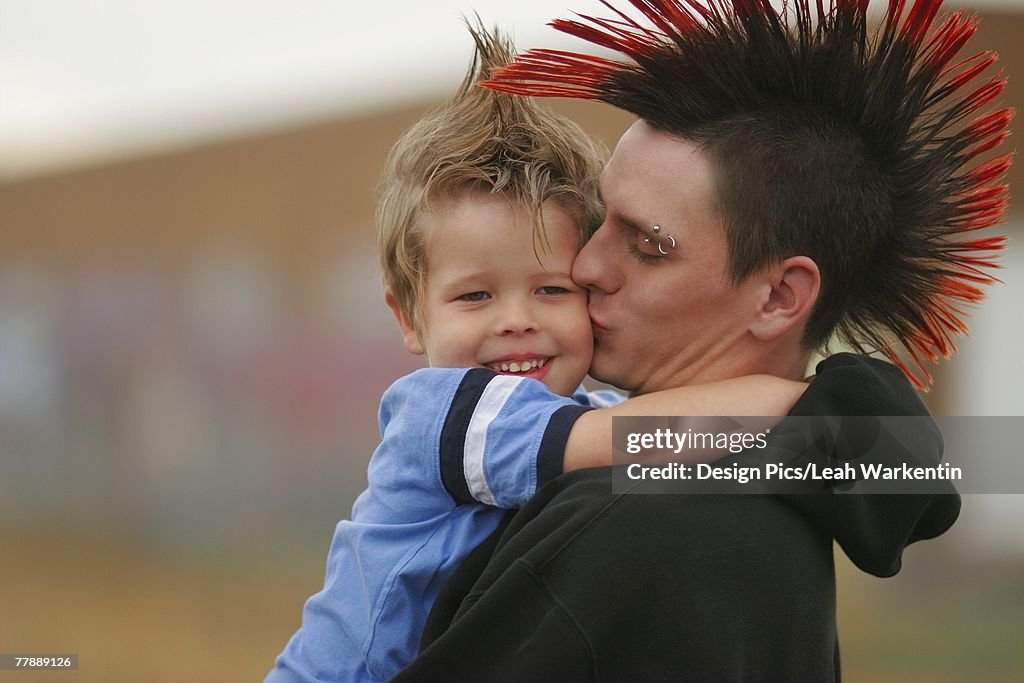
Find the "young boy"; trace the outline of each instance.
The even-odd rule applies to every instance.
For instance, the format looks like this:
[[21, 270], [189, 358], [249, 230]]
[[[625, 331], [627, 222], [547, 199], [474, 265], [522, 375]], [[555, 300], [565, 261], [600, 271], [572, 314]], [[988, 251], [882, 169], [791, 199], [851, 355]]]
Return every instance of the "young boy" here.
[[369, 465], [369, 487], [354, 505], [352, 520], [338, 524], [330, 551], [324, 589], [306, 602], [301, 629], [293, 636], [266, 681], [384, 681], [393, 676], [414, 657], [426, 618], [441, 587], [466, 555], [493, 532], [508, 508], [518, 508], [549, 480], [566, 470], [611, 464], [611, 415], [785, 415], [805, 386], [770, 377], [749, 377], [624, 400], [612, 392], [587, 393], [580, 385], [590, 365], [593, 340], [586, 293], [569, 277], [577, 251], [602, 214], [595, 190], [603, 156], [578, 127], [529, 101], [476, 88], [476, 82], [513, 57], [509, 41], [472, 28], [478, 54], [455, 99], [408, 130], [393, 148], [377, 218], [387, 297], [409, 351], [426, 356], [431, 366], [399, 380], [382, 397], [380, 412], [382, 440]]

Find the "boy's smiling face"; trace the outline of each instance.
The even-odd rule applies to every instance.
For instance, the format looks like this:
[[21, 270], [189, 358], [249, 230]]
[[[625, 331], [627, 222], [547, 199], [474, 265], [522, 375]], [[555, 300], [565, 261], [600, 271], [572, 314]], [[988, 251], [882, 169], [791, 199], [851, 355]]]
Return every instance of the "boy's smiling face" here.
[[571, 395], [588, 371], [593, 348], [586, 292], [569, 277], [579, 246], [578, 226], [572, 216], [552, 202], [545, 205], [543, 214], [549, 249], [534, 244], [531, 212], [501, 196], [474, 189], [462, 194], [422, 218], [426, 257], [426, 282], [423, 292], [423, 325], [418, 335], [402, 316], [398, 316], [408, 350], [414, 353], [425, 353], [432, 367], [487, 367], [502, 374], [532, 377], [542, 381], [556, 394]]

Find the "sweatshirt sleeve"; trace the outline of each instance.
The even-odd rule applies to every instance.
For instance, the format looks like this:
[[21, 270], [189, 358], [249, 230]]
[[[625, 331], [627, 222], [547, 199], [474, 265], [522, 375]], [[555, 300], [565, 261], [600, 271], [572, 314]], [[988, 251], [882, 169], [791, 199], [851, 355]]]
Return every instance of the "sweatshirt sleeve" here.
[[[951, 482], [944, 482], [945, 492], [924, 494], [784, 495], [787, 502], [830, 532], [853, 563], [863, 571], [881, 577], [892, 576], [900, 570], [903, 549], [910, 543], [939, 536], [952, 526], [959, 514], [961, 499]], [[830, 357], [818, 364], [816, 378], [792, 411], [792, 416], [913, 416], [921, 419], [873, 423], [884, 428], [877, 438], [894, 449], [893, 457], [911, 459], [924, 466], [937, 466], [942, 459], [942, 436], [919, 395], [899, 369], [887, 362], [843, 352]]]

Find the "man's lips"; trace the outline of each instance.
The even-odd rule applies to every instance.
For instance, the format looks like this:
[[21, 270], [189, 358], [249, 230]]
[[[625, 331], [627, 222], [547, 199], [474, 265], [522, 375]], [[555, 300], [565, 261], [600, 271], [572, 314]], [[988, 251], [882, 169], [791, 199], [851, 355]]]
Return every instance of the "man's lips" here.
[[592, 329], [594, 336], [598, 336], [602, 334], [606, 333], [610, 330], [607, 326], [592, 318], [591, 321]]

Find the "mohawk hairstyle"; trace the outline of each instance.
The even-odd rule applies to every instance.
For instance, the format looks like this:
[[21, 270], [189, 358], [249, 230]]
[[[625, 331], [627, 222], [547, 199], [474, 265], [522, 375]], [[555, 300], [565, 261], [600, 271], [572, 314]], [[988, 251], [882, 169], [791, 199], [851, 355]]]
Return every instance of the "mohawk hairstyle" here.
[[960, 11], [935, 22], [942, 0], [890, 1], [878, 27], [869, 31], [868, 0], [797, 0], [777, 10], [766, 0], [628, 0], [654, 27], [645, 26], [604, 1], [617, 18], [604, 19], [580, 15], [581, 21], [555, 20], [552, 27], [627, 56], [631, 63], [557, 50], [533, 49], [482, 85], [511, 94], [598, 99], [633, 113], [659, 129], [703, 147], [719, 171], [718, 193], [730, 255], [730, 275], [736, 283], [770, 262], [801, 253], [815, 259], [822, 273], [822, 289], [802, 342], [810, 348], [823, 347], [832, 335], [861, 352], [883, 351], [922, 390], [932, 379], [924, 364], [955, 352], [954, 336], [967, 333], [964, 307], [984, 298], [980, 286], [999, 281], [989, 273], [1006, 237], [978, 237], [974, 232], [1000, 223], [1008, 200], [1004, 177], [1012, 159], [1009, 153], [989, 158], [1008, 136], [1012, 109], [986, 110], [1006, 86], [1001, 73], [980, 79], [997, 57], [986, 51], [953, 61], [977, 29], [977, 19]]
[[479, 82], [513, 61], [515, 54], [511, 41], [496, 30], [488, 32], [477, 19], [476, 25], [466, 24], [475, 42], [474, 58], [458, 91], [452, 99], [424, 116], [401, 136], [392, 149], [386, 165], [376, 216], [378, 251], [386, 285], [392, 292], [400, 309], [419, 331], [422, 322], [421, 295], [426, 276], [427, 263], [421, 217], [435, 206], [470, 190], [481, 190], [502, 195], [511, 202], [524, 207], [532, 214], [535, 245], [545, 249], [548, 243], [542, 220], [544, 202], [555, 202], [576, 220], [582, 242], [600, 224], [603, 210], [597, 195], [598, 180], [607, 153], [571, 121], [540, 106], [537, 101], [479, 88]]

